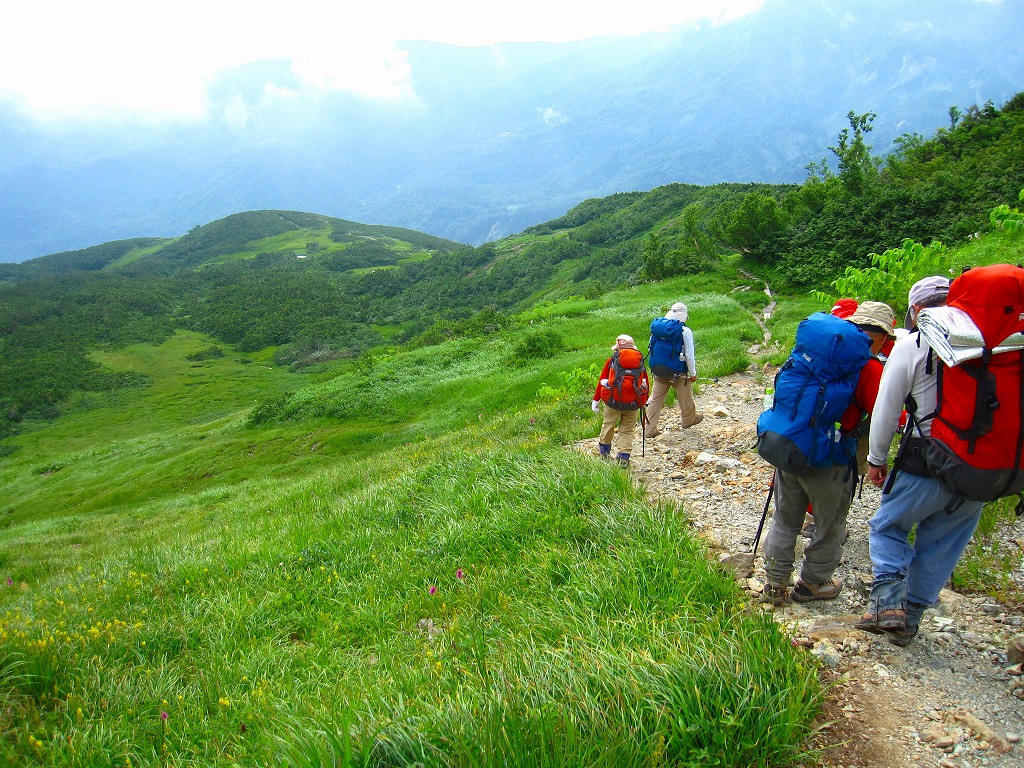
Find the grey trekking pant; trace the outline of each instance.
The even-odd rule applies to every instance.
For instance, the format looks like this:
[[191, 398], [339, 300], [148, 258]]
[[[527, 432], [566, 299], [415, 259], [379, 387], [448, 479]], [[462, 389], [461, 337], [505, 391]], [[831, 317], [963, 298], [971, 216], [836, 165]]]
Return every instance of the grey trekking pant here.
[[853, 496], [856, 474], [849, 464], [816, 470], [807, 476], [800, 476], [780, 470], [776, 470], [775, 481], [776, 507], [766, 540], [764, 552], [766, 573], [769, 582], [778, 585], [789, 584], [794, 568], [796, 542], [801, 530], [808, 505], [812, 505], [815, 527], [814, 534], [805, 548], [800, 577], [807, 584], [816, 586], [830, 581], [841, 559], [846, 531], [846, 523]]

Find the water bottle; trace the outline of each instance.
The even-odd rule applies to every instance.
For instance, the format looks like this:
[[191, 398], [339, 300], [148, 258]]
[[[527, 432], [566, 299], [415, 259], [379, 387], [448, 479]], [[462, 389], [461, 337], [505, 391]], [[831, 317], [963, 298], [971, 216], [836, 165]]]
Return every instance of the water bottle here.
[[771, 409], [773, 405], [774, 397], [774, 387], [768, 387], [765, 391], [763, 398], [763, 410], [767, 411]]

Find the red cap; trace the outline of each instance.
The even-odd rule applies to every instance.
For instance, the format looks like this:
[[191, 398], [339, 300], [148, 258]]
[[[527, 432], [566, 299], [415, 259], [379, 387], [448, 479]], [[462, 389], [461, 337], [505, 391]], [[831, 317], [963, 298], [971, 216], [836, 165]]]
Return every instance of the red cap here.
[[841, 318], [847, 318], [855, 312], [858, 307], [858, 302], [850, 298], [843, 298], [838, 300], [831, 310], [831, 315]]

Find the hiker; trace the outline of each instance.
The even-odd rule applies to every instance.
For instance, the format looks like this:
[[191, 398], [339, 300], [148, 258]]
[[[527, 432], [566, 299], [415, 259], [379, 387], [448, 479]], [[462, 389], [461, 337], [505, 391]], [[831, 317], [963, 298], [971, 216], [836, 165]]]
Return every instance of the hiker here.
[[[789, 420], [788, 428], [797, 432], [810, 430], [806, 416], [789, 419], [790, 405], [781, 405], [778, 413], [773, 413], [776, 404], [759, 419], [759, 453], [777, 467], [775, 476], [776, 508], [765, 544], [766, 583], [762, 599], [780, 607], [789, 599], [799, 603], [837, 598], [844, 586], [834, 573], [840, 561], [847, 532], [846, 523], [856, 484], [857, 430], [865, 413], [873, 411], [883, 364], [875, 356], [889, 338], [894, 320], [893, 310], [883, 302], [863, 302], [846, 320], [818, 313], [822, 337], [846, 338], [850, 345], [843, 352], [850, 356], [835, 395], [840, 400], [837, 430], [830, 416], [821, 431], [830, 453], [803, 466], [789, 465], [792, 444], [783, 439], [780, 453], [771, 454], [769, 430]], [[794, 569], [796, 544], [808, 506], [813, 507], [815, 526], [804, 552], [799, 576], [792, 590], [789, 585]], [[797, 380], [798, 398], [819, 401], [818, 385], [804, 386]], [[825, 360], [810, 366], [813, 376], [823, 375], [832, 362]], [[783, 374], [781, 370], [775, 386], [775, 397], [785, 396]], [[796, 354], [807, 354], [801, 346], [801, 332], [798, 328]], [[844, 360], [833, 361], [842, 369]], [[813, 315], [800, 325], [816, 319]]]
[[[831, 310], [831, 315], [853, 321], [875, 341], [879, 341], [878, 334], [885, 334], [881, 344], [873, 344], [871, 348], [872, 356], [884, 366], [887, 356], [893, 345], [896, 337], [894, 329], [895, 317], [893, 310], [887, 305], [879, 302], [867, 301], [861, 304], [852, 299], [840, 299]], [[856, 429], [858, 439], [856, 456], [857, 476], [862, 479], [867, 473], [868, 434], [870, 422], [869, 417], [870, 413], [866, 411]], [[800, 535], [804, 538], [812, 538], [816, 528], [813, 518], [813, 507], [809, 505]], [[873, 402], [876, 395], [881, 372], [877, 366], [871, 366], [870, 379], [864, 383], [872, 389], [866, 396]], [[851, 316], [858, 312], [856, 320]]]
[[[910, 288], [905, 326], [912, 332], [898, 340], [888, 357], [869, 434], [868, 477], [877, 487], [882, 485], [888, 474], [888, 452], [905, 406], [912, 426], [906, 431], [907, 448], [894, 471], [896, 475], [883, 492], [879, 508], [869, 522], [869, 548], [874, 578], [866, 611], [854, 624], [857, 628], [877, 633], [888, 633], [889, 642], [904, 648], [917, 633], [924, 610], [938, 600], [939, 593], [948, 581], [979, 520], [984, 503], [965, 499], [953, 511], [946, 511], [953, 494], [929, 473], [919, 449], [931, 432], [931, 414], [937, 409], [937, 363], [917, 328], [918, 313], [924, 308], [945, 306], [951, 282], [941, 275], [921, 279]], [[908, 537], [916, 523], [916, 534], [912, 545]]]
[[693, 397], [692, 386], [697, 379], [695, 362], [693, 332], [687, 325], [688, 309], [686, 303], [678, 302], [673, 304], [663, 318], [656, 318], [651, 324], [651, 335], [648, 360], [654, 380], [649, 402], [646, 410], [645, 437], [653, 439], [664, 432], [658, 428], [659, 418], [670, 387], [675, 391], [681, 419], [681, 425], [684, 430], [701, 422], [704, 416], [697, 412]]
[[616, 460], [625, 467], [629, 464], [634, 432], [640, 410], [647, 403], [648, 389], [648, 380], [643, 358], [631, 336], [623, 334], [618, 336], [612, 350], [613, 354], [605, 363], [592, 402], [592, 410], [596, 413], [600, 412], [600, 403], [604, 403], [604, 414], [598, 445], [600, 457], [610, 458], [613, 446]]

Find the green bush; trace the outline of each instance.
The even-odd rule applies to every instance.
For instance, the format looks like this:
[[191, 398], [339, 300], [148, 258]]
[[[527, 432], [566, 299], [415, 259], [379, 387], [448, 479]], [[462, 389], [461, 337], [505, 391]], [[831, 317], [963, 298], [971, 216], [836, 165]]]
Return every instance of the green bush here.
[[509, 361], [514, 365], [524, 365], [533, 360], [552, 358], [566, 351], [567, 347], [564, 339], [558, 332], [550, 330], [528, 331], [514, 346]]

